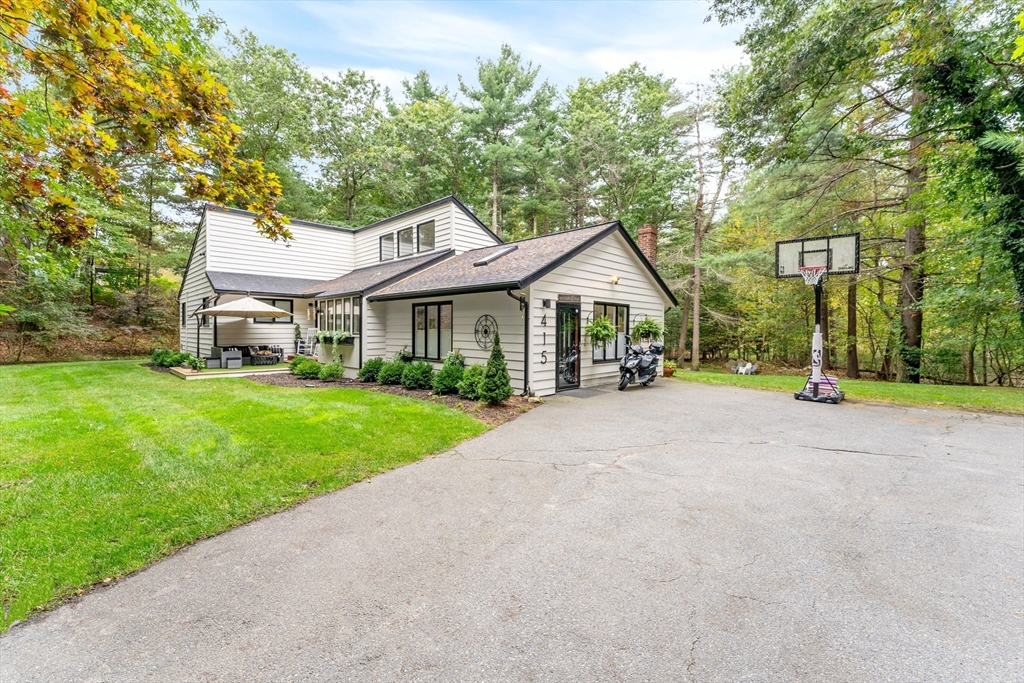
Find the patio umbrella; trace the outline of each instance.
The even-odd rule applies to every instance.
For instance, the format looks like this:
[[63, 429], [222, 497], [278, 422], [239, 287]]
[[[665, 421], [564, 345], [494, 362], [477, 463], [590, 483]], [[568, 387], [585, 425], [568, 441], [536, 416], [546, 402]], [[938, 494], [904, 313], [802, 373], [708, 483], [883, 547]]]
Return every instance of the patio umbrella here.
[[193, 315], [237, 317], [242, 318], [273, 318], [290, 317], [292, 313], [259, 301], [249, 296], [241, 299], [231, 301], [208, 308], [196, 311]]
[[[192, 315], [196, 317], [203, 316], [215, 317], [220, 316], [246, 318], [275, 318], [288, 317], [293, 314], [247, 296], [241, 299], [231, 301], [204, 309], [195, 311]], [[200, 330], [197, 324], [196, 352], [199, 356], [199, 338]], [[216, 337], [216, 321], [214, 321], [215, 333]]]

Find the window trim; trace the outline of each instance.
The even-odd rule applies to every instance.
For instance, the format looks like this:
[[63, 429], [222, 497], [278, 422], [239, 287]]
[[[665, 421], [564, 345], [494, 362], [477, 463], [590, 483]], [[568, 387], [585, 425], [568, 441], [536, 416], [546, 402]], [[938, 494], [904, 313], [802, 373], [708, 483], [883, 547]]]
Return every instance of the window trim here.
[[275, 318], [267, 319], [251, 318], [252, 324], [294, 324], [294, 299], [278, 299], [258, 298], [256, 300], [281, 309], [277, 302], [288, 302], [288, 309], [291, 314], [287, 319], [283, 318]]
[[[630, 305], [621, 303], [594, 300], [592, 305], [593, 307], [600, 306], [619, 308], [625, 308], [626, 321], [625, 324], [625, 333], [628, 337], [630, 333]], [[595, 364], [618, 363], [625, 354], [625, 348], [619, 354], [618, 341], [618, 336], [616, 336], [615, 352], [616, 356], [611, 359], [597, 359], [593, 357], [597, 347], [592, 348], [591, 358], [591, 362]]]
[[[383, 262], [388, 261], [395, 260], [397, 255], [396, 242], [396, 236], [394, 232], [389, 232], [379, 236], [379, 261]], [[384, 258], [383, 245], [385, 238], [390, 238], [391, 244], [391, 254], [388, 258]]]
[[[441, 342], [440, 333], [442, 329], [440, 325], [441, 317], [440, 307], [446, 305], [451, 307], [452, 339], [452, 351], [455, 347], [454, 332], [454, 309], [453, 300], [445, 300], [441, 301], [431, 301], [411, 304], [411, 346], [414, 359], [439, 362], [443, 360], [446, 355], [441, 353]], [[424, 355], [417, 355], [416, 342], [416, 308], [421, 307], [425, 308], [424, 316], [426, 321], [427, 317], [426, 308], [433, 306], [438, 307], [438, 316], [437, 341], [438, 357], [432, 357], [425, 355], [427, 349], [424, 349]], [[424, 345], [428, 347], [427, 334], [429, 330], [425, 329]]]

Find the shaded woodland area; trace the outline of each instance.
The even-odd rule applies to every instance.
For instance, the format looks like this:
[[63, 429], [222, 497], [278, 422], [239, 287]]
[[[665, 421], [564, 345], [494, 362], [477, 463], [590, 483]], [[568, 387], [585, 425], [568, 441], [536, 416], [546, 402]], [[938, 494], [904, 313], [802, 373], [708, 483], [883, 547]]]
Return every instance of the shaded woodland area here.
[[[456, 89], [439, 86], [423, 71], [392, 93], [358, 70], [317, 78], [291, 53], [261, 42], [250, 32], [233, 35], [188, 3], [132, 2], [132, 20], [121, 43], [92, 35], [103, 22], [126, 28], [118, 2], [17, 2], [38, 29], [22, 30], [14, 17], [0, 21], [3, 80], [0, 168], [6, 194], [0, 211], [1, 361], [113, 356], [176, 345], [175, 298], [201, 205], [210, 200], [256, 210], [267, 238], [288, 238], [281, 216], [356, 227], [453, 193], [506, 241], [617, 218], [634, 234], [646, 222], [660, 227], [658, 268], [682, 302], [668, 314], [668, 349], [696, 367], [738, 357], [796, 371], [808, 364], [813, 297], [803, 283], [773, 278], [774, 241], [792, 237], [861, 232], [861, 275], [826, 283], [828, 362], [849, 375], [890, 380], [1019, 385], [1024, 381], [1024, 66], [1024, 15], [1008, 2], [909, 2], [791, 3], [778, 0], [712, 2], [710, 21], [741, 23], [747, 63], [700, 85], [675, 83], [639, 64], [559, 90], [510, 45], [467, 66]], [[131, 117], [103, 96], [102, 85], [142, 74], [154, 82]], [[77, 78], [103, 70], [91, 101], [83, 101]], [[174, 107], [201, 101], [210, 117], [195, 121]], [[74, 54], [84, 45], [118, 52], [121, 60]], [[175, 126], [206, 133], [174, 139]], [[192, 156], [178, 151], [185, 138], [198, 148]], [[26, 169], [25, 155], [51, 162]], [[174, 73], [178, 86], [164, 88], [161, 77]]]

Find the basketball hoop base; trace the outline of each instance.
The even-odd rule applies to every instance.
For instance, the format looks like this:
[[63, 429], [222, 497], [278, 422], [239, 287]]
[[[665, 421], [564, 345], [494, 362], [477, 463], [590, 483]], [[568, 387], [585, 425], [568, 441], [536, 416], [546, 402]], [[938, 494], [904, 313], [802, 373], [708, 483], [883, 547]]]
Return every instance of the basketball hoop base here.
[[838, 378], [829, 376], [822, 375], [819, 384], [818, 396], [814, 397], [812, 379], [809, 375], [804, 389], [794, 392], [794, 398], [800, 400], [837, 405], [844, 399], [845, 393], [838, 388]]

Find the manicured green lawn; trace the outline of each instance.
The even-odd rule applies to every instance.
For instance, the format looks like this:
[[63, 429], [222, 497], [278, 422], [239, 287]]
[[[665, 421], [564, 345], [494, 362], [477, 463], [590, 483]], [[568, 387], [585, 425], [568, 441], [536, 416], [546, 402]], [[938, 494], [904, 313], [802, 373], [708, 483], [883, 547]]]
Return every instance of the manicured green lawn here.
[[[938, 385], [850, 380], [840, 377], [839, 385], [847, 400], [878, 402], [939, 408], [975, 410], [1016, 414], [1024, 414], [1024, 389], [1014, 388]], [[718, 370], [695, 372], [687, 370], [678, 370], [673, 377], [686, 381], [695, 381], [710, 384], [737, 386], [792, 393], [801, 389], [806, 381], [805, 377], [781, 375], [736, 375]]]
[[151, 371], [133, 362], [88, 362], [0, 367], [0, 605], [0, 633], [13, 622], [100, 582], [138, 569], [184, 545], [377, 473], [446, 449], [487, 429], [470, 416], [431, 403], [355, 389], [298, 389], [261, 385], [242, 379], [188, 381]]

